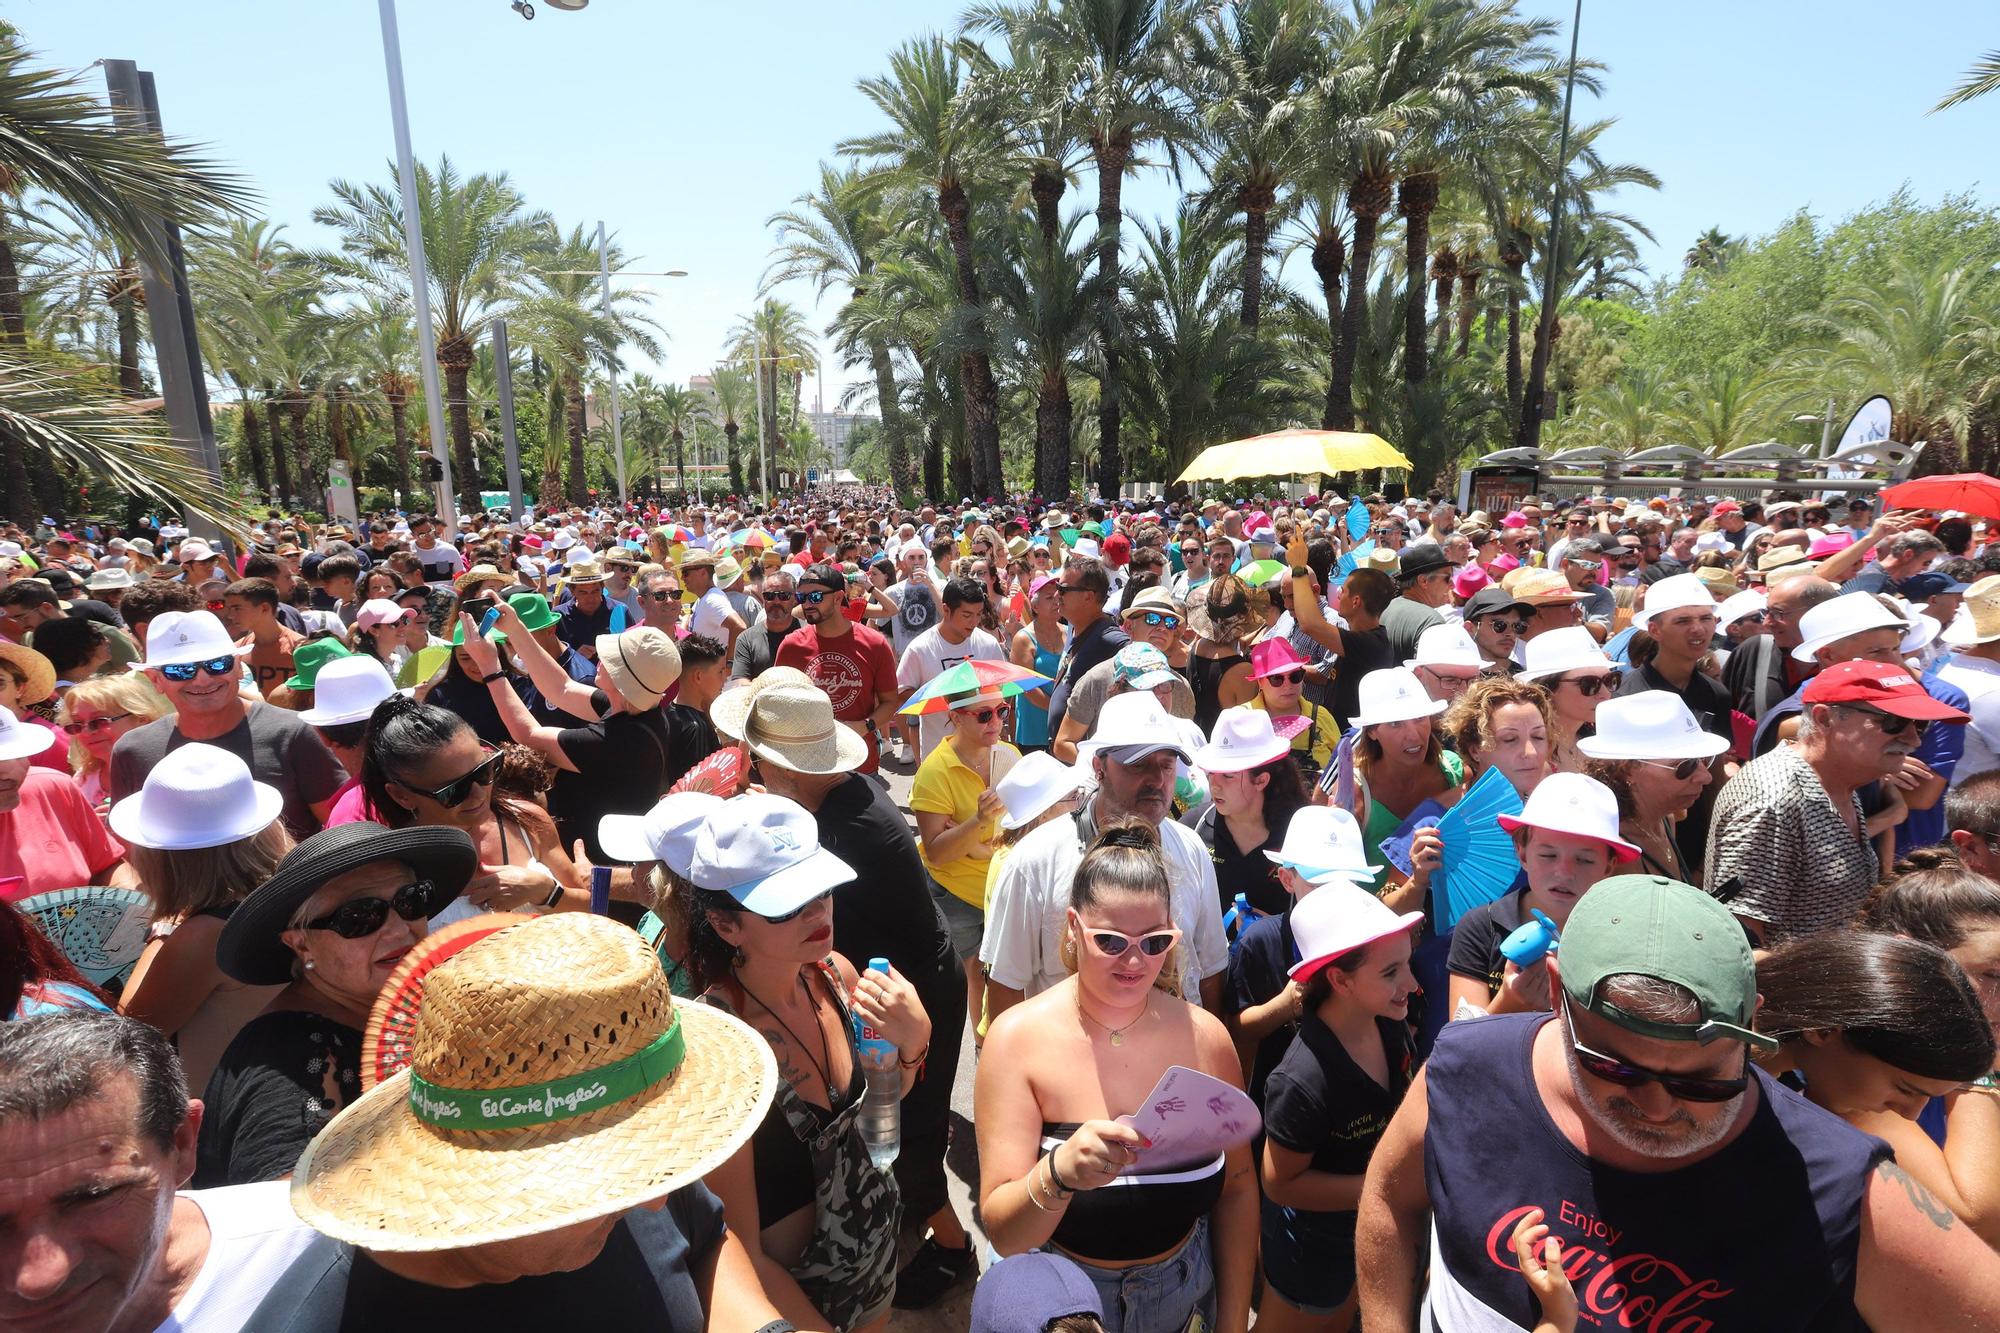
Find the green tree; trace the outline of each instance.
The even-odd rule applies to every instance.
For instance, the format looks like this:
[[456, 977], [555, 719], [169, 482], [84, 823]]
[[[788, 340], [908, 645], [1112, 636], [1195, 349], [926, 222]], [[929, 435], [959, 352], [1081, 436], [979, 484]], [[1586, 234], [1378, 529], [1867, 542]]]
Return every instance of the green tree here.
[[685, 443], [688, 435], [694, 432], [698, 423], [707, 417], [707, 408], [702, 396], [682, 386], [669, 384], [660, 391], [659, 403], [673, 449], [679, 487], [685, 493], [688, 489]]
[[993, 332], [996, 347], [1006, 348], [1035, 397], [1033, 492], [1058, 499], [1069, 495], [1074, 411], [1071, 380], [1086, 370], [1086, 359], [1095, 342], [1095, 318], [1103, 275], [1090, 272], [1094, 251], [1076, 242], [1086, 217], [1079, 213], [1070, 217], [1053, 243], [1045, 242], [1037, 228], [1016, 236], [1014, 262], [995, 270]]
[[711, 370], [710, 379], [715, 401], [713, 415], [720, 416], [725, 445], [730, 491], [740, 496], [747, 494], [737, 442], [741, 419], [752, 399], [752, 384], [747, 371], [735, 365], [721, 365]]

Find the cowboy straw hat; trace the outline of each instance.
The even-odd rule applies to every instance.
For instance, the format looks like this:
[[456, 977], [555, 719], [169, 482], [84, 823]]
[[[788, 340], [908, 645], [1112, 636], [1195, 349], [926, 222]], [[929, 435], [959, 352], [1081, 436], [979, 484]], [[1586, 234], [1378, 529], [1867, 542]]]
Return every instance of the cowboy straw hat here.
[[746, 1023], [709, 1005], [675, 1004], [658, 959], [635, 932], [605, 917], [565, 912], [507, 927], [464, 949], [430, 973], [412, 1039], [411, 1064], [346, 1107], [306, 1146], [293, 1173], [289, 1196], [296, 1215], [323, 1234], [374, 1252], [424, 1252], [492, 1245], [622, 1213], [694, 1183], [730, 1158], [762, 1123], [778, 1081], [770, 1046]]
[[615, 634], [597, 635], [594, 644], [600, 665], [610, 676], [620, 695], [639, 712], [657, 706], [680, 677], [682, 668], [680, 655], [672, 637], [656, 627], [640, 625]]
[[0, 640], [0, 659], [22, 674], [24, 679], [17, 693], [17, 704], [30, 705], [45, 701], [53, 694], [57, 677], [52, 663], [48, 657], [32, 648]]
[[868, 745], [860, 735], [834, 718], [831, 699], [805, 672], [789, 667], [774, 667], [764, 671], [750, 687], [726, 691], [711, 704], [710, 720], [722, 735], [747, 743], [754, 754], [795, 772], [830, 774], [854, 771], [867, 762]]
[[473, 566], [457, 576], [453, 583], [454, 590], [462, 600], [474, 589], [485, 583], [511, 583], [511, 577], [490, 563], [481, 563]]
[[1963, 648], [2000, 640], [2000, 575], [1989, 575], [1974, 582], [1965, 593], [1958, 614], [1942, 634], [1942, 641], [1950, 647]]

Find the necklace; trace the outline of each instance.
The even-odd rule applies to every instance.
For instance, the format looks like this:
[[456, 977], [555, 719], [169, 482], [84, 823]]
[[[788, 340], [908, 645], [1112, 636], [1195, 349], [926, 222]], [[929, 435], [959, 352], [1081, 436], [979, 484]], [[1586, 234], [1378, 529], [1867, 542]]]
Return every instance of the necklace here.
[[1138, 1016], [1121, 1027], [1113, 1027], [1088, 1014], [1082, 1005], [1080, 993], [1076, 996], [1076, 1007], [1080, 1017], [1105, 1030], [1109, 1035], [1110, 1044], [1115, 1047], [1123, 1046], [1125, 1039], [1125, 1033], [1129, 1031], [1150, 1012], [1150, 997]]
[[818, 1003], [803, 975], [799, 979], [813, 1013], [814, 1025], [819, 1037], [823, 1062], [814, 1062], [809, 1049], [779, 1013], [750, 989], [740, 976], [732, 973], [737, 985], [754, 1001], [776, 1020], [798, 1047], [800, 1051], [822, 1078], [828, 1100], [830, 1105], [835, 1095], [830, 1082], [830, 1052], [823, 1026], [818, 1020]]

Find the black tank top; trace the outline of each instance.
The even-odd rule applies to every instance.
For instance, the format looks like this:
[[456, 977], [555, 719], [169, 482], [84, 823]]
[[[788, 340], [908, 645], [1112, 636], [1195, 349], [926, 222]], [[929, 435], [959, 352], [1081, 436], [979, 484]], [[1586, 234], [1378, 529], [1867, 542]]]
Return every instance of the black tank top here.
[[1585, 1327], [1777, 1332], [1865, 1329], [1853, 1303], [1861, 1201], [1874, 1166], [1891, 1150], [1755, 1070], [1760, 1102], [1748, 1127], [1720, 1152], [1680, 1170], [1649, 1174], [1625, 1172], [1588, 1160], [1557, 1130], [1534, 1085], [1529, 1048], [1546, 1014], [1511, 1014], [1449, 1023], [1427, 1065], [1428, 1107], [1424, 1168], [1433, 1208], [1429, 1329], [1465, 1333], [1535, 1328], [1538, 1307], [1513, 1258], [1510, 1237], [1520, 1217], [1531, 1207], [1543, 1208], [1552, 1235], [1559, 1238]]
[[1186, 672], [1195, 700], [1194, 720], [1205, 736], [1211, 732], [1221, 711], [1220, 688], [1224, 677], [1235, 665], [1249, 661], [1240, 652], [1218, 657], [1206, 657], [1197, 652], [1190, 652]]

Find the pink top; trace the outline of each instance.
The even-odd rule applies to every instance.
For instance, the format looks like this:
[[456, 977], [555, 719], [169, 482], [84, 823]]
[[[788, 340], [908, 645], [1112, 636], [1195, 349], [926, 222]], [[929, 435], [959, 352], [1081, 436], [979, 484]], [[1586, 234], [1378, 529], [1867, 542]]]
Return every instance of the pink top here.
[[24, 897], [59, 888], [102, 884], [111, 869], [125, 856], [124, 847], [97, 817], [76, 784], [68, 776], [31, 766], [21, 785], [16, 809], [0, 814], [0, 878], [22, 877]]
[[328, 828], [347, 823], [375, 820], [375, 816], [364, 791], [360, 779], [351, 777], [347, 783], [337, 790], [325, 824]]
[[69, 752], [70, 742], [66, 734], [39, 718], [31, 715], [20, 719], [50, 732], [51, 740], [49, 747], [32, 757], [31, 762], [34, 766], [55, 770], [65, 775], [70, 774]]

